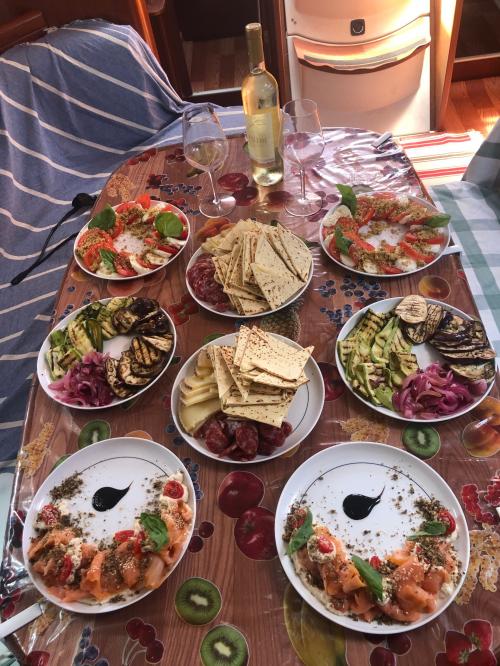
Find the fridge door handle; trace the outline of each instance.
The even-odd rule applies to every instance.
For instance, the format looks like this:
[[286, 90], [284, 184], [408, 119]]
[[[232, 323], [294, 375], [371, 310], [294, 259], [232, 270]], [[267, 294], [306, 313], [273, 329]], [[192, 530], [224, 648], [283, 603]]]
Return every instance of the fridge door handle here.
[[296, 54], [299, 60], [310, 66], [327, 67], [338, 71], [353, 72], [357, 70], [376, 70], [402, 61], [408, 58], [418, 50], [427, 46], [430, 42], [430, 37], [424, 37], [399, 49], [385, 53], [367, 57], [364, 54], [354, 58], [343, 58], [336, 55], [329, 56], [325, 54], [318, 54], [305, 51]]

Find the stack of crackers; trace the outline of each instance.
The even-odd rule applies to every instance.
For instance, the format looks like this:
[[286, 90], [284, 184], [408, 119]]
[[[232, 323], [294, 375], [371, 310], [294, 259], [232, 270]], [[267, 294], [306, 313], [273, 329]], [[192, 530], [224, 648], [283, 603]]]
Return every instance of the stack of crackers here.
[[312, 259], [310, 251], [301, 239], [280, 225], [274, 227], [249, 219], [241, 220], [228, 231], [208, 239], [202, 246], [203, 250], [213, 255], [216, 279], [222, 286], [235, 310], [241, 315], [255, 315], [278, 308], [300, 290], [307, 282], [311, 269]]
[[211, 345], [206, 349], [213, 366], [222, 411], [230, 416], [248, 419], [278, 427], [282, 425], [294, 396], [298, 388], [309, 381], [303, 370], [314, 348], [298, 349], [255, 327], [251, 328], [242, 326], [237, 337], [236, 346], [225, 346]]

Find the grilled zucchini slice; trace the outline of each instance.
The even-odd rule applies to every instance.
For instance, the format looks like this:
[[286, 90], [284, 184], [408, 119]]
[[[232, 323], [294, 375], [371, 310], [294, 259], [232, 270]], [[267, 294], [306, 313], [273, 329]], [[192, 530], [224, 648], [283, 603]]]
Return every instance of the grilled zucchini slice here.
[[138, 315], [134, 314], [129, 308], [120, 308], [119, 310], [115, 311], [112, 317], [112, 322], [117, 332], [121, 334], [125, 334], [129, 332], [137, 321], [140, 319]]
[[86, 332], [82, 323], [74, 320], [67, 325], [67, 333], [72, 345], [82, 356], [94, 350], [94, 348], [90, 339]]

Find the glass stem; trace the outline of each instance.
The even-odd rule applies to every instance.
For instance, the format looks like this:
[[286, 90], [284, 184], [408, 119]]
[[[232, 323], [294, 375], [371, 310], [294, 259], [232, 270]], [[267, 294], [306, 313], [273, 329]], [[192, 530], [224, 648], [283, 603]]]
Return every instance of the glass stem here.
[[213, 192], [214, 200], [213, 198], [213, 202], [217, 207], [220, 203], [220, 200], [218, 195], [217, 194], [213, 177], [212, 171], [208, 170], [207, 174], [208, 173], [210, 180]]
[[304, 201], [306, 197], [305, 190], [305, 170], [302, 166], [300, 169], [301, 189], [301, 197]]

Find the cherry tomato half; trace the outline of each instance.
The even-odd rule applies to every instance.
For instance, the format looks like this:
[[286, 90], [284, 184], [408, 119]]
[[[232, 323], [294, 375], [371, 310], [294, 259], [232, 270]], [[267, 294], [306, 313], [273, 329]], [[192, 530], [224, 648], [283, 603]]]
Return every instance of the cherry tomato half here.
[[175, 480], [169, 480], [165, 485], [163, 491], [163, 495], [169, 497], [173, 499], [181, 499], [184, 494], [184, 489], [181, 483]]
[[455, 531], [456, 527], [456, 523], [455, 519], [449, 511], [445, 510], [440, 510], [437, 517], [440, 522], [447, 524], [447, 528], [445, 534], [446, 537], [451, 534]]

